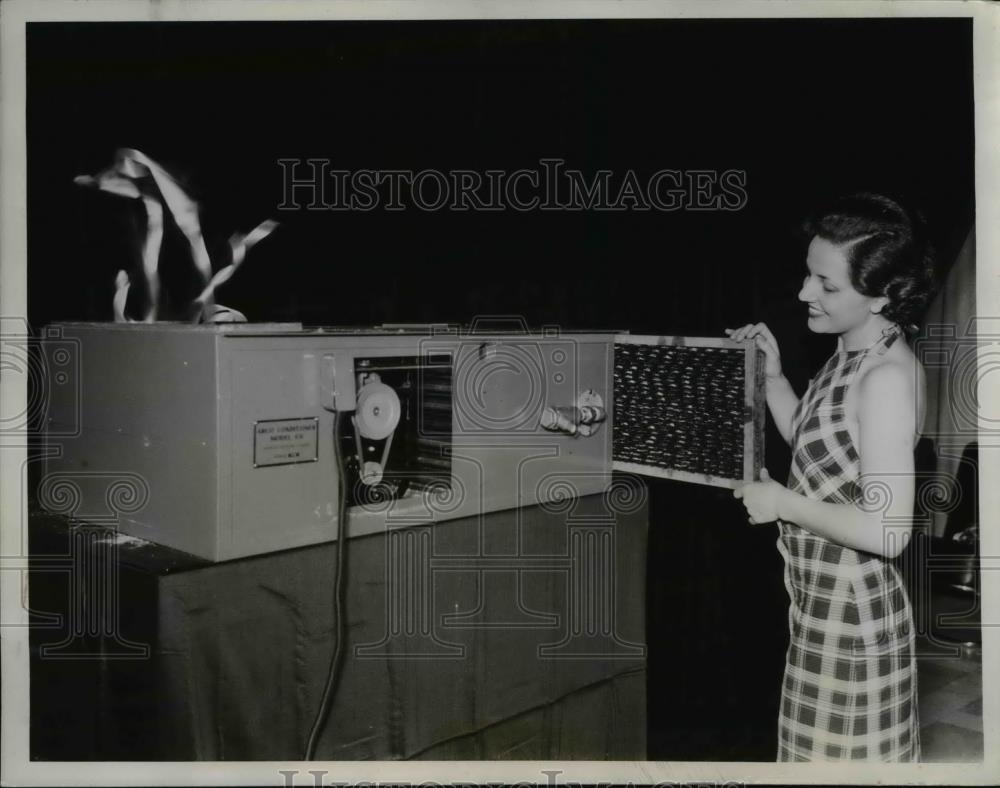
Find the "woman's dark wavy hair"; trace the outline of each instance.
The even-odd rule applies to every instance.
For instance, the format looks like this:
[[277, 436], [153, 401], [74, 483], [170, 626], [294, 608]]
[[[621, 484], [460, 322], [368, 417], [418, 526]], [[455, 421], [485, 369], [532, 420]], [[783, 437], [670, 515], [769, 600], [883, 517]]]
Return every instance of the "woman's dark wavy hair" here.
[[852, 285], [862, 295], [873, 297], [886, 296], [888, 301], [881, 314], [910, 333], [917, 331], [917, 325], [935, 289], [934, 255], [923, 218], [919, 213], [909, 211], [890, 198], [873, 193], [858, 193], [837, 199], [802, 222], [801, 229], [807, 241], [818, 236], [843, 248], [848, 260]]

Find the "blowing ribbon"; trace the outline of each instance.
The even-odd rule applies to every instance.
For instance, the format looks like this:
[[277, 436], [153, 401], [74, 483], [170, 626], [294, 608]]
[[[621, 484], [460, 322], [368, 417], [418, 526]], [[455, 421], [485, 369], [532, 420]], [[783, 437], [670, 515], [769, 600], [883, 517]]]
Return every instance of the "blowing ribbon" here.
[[125, 316], [125, 307], [130, 287], [130, 279], [126, 271], [120, 270], [117, 275], [115, 284], [116, 290], [113, 301], [113, 307], [115, 322], [135, 322]]
[[[134, 178], [151, 177], [178, 227], [187, 239], [195, 266], [205, 285], [211, 279], [211, 262], [202, 234], [197, 203], [184, 192], [174, 178], [156, 162], [138, 150], [132, 149], [121, 149], [117, 155], [117, 163], [122, 173]], [[206, 308], [211, 306], [211, 301], [205, 303]], [[196, 314], [195, 322], [201, 316]]]
[[[92, 187], [127, 198], [141, 200], [147, 216], [146, 236], [142, 245], [142, 268], [151, 301], [142, 319], [147, 322], [157, 320], [161, 289], [158, 268], [164, 230], [164, 205], [188, 242], [195, 267], [204, 287], [192, 304], [192, 322], [242, 322], [247, 319], [240, 312], [214, 303], [214, 294], [217, 287], [229, 280], [242, 263], [248, 251], [277, 227], [278, 223], [272, 220], [263, 222], [246, 235], [234, 234], [230, 239], [232, 262], [213, 276], [211, 262], [201, 229], [198, 204], [186, 194], [174, 178], [156, 162], [138, 150], [125, 148], [117, 151], [114, 164], [95, 176], [81, 175], [73, 180], [79, 185]], [[116, 289], [113, 305], [116, 322], [127, 322], [124, 310], [130, 283], [128, 275], [122, 270], [116, 279]]]
[[[232, 252], [232, 260], [231, 264], [221, 269], [214, 275], [201, 293], [194, 301], [194, 305], [198, 308], [198, 312], [208, 317], [219, 313], [212, 310], [211, 306], [215, 289], [230, 279], [240, 266], [245, 258], [246, 254], [254, 245], [268, 236], [279, 224], [273, 220], [266, 220], [245, 235], [237, 233], [232, 236], [229, 241]], [[216, 319], [209, 322], [221, 322]], [[227, 310], [234, 313], [236, 310]]]

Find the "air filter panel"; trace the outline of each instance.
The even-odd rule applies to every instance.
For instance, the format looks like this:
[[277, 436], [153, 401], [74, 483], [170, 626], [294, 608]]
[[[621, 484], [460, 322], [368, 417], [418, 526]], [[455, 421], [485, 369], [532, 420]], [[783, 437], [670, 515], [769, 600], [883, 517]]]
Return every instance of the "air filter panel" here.
[[618, 335], [615, 343], [613, 468], [644, 475], [733, 488], [746, 481], [758, 480], [763, 457], [764, 399], [764, 355], [752, 340], [741, 342], [718, 338]]

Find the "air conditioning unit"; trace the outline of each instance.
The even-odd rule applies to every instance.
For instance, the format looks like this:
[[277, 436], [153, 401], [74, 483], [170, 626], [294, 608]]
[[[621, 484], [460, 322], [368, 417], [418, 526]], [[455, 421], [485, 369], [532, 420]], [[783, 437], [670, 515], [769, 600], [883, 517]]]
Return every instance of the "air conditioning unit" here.
[[342, 494], [349, 509], [349, 536], [606, 492], [614, 470], [727, 486], [758, 477], [763, 449], [763, 358], [752, 342], [674, 337], [640, 337], [603, 332], [494, 332], [446, 327], [304, 328], [299, 324], [62, 323], [47, 327], [43, 343], [73, 357], [70, 365], [47, 364], [47, 454], [38, 496], [43, 507], [82, 519], [100, 519], [112, 512], [118, 530], [217, 562], [336, 539]]

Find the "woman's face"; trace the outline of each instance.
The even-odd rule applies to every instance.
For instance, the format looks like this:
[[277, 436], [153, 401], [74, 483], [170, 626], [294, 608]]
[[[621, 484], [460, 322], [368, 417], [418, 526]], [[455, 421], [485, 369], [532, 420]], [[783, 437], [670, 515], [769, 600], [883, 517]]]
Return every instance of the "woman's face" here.
[[842, 247], [817, 236], [809, 244], [806, 263], [808, 271], [798, 297], [809, 306], [808, 326], [813, 332], [841, 334], [862, 325], [871, 318], [873, 308], [877, 310], [884, 299], [864, 296], [855, 290], [850, 280], [848, 259]]

